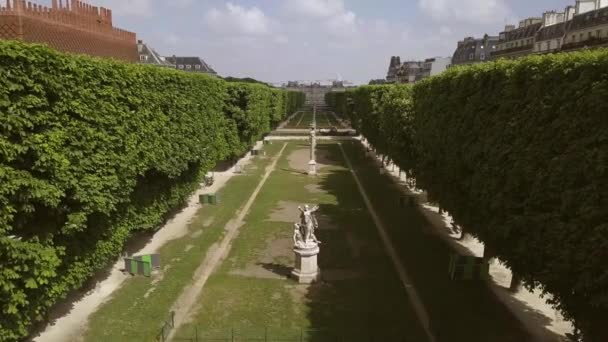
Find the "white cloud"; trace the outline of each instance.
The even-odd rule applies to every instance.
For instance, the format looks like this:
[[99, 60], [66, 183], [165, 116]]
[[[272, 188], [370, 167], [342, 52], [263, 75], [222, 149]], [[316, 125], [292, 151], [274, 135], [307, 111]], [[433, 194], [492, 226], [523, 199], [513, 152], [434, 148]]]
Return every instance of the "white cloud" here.
[[289, 43], [289, 39], [286, 35], [280, 34], [274, 38], [274, 42], [278, 44], [285, 44]]
[[96, 0], [94, 5], [108, 8], [112, 10], [114, 16], [133, 16], [148, 17], [153, 15], [152, 4], [153, 0]]
[[248, 35], [261, 35], [269, 33], [271, 24], [270, 20], [261, 10], [256, 7], [247, 8], [237, 5], [231, 3], [227, 3], [225, 8], [219, 9], [213, 8], [206, 14], [205, 19], [207, 25], [216, 32], [225, 34]]
[[356, 16], [354, 12], [349, 11], [342, 13], [338, 14], [328, 19], [326, 23], [328, 32], [334, 35], [341, 36], [349, 35], [353, 34], [357, 32], [357, 25]]
[[437, 21], [441, 21], [445, 20], [466, 22], [476, 24], [485, 24], [495, 22], [497, 18], [503, 18], [509, 15], [510, 11], [504, 0], [462, 0], [458, 1], [450, 0], [418, 0], [419, 8], [425, 13]]
[[191, 6], [193, 3], [194, 5], [195, 0], [171, 0], [168, 4], [173, 7], [180, 8], [185, 8]]
[[345, 8], [343, 0], [288, 0], [286, 4], [287, 10], [293, 14], [302, 16], [323, 17], [327, 17], [342, 14], [345, 10]]

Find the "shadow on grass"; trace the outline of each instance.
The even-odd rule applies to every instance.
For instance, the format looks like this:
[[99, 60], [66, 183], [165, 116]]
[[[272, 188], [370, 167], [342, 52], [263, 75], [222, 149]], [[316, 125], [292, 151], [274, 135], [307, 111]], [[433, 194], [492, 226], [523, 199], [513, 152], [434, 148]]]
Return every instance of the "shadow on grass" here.
[[307, 175], [308, 173], [304, 171], [291, 168], [280, 168], [280, 170], [284, 171], [298, 174]]
[[258, 263], [257, 265], [261, 266], [265, 269], [274, 273], [282, 277], [286, 277], [286, 278], [290, 277], [292, 267], [288, 267], [288, 266], [276, 263]]
[[320, 144], [318, 156], [323, 156], [323, 162], [328, 166], [324, 171], [319, 183], [320, 188], [337, 199], [337, 203], [320, 203], [318, 214], [319, 228], [316, 232], [317, 237], [322, 243], [318, 261], [321, 272], [321, 280], [309, 286], [304, 296], [309, 310], [308, 320], [312, 329], [308, 331], [305, 341], [408, 341], [417, 342], [426, 341], [423, 332], [416, 320], [415, 315], [402, 288], [397, 275], [383, 249], [379, 238], [350, 173], [346, 168], [338, 145], [334, 143]]
[[[343, 143], [343, 145], [377, 213], [383, 222], [394, 245], [430, 317], [432, 330], [438, 342], [490, 341], [494, 342], [529, 341], [534, 340], [528, 333], [523, 325], [505, 305], [495, 295], [486, 282], [472, 281], [451, 281], [448, 276], [449, 255], [455, 252], [455, 248], [436, 234], [433, 224], [439, 224], [443, 222], [430, 222], [422, 213], [417, 205], [400, 205], [399, 199], [402, 195], [402, 191], [392, 183], [388, 175], [380, 175], [377, 166], [371, 158], [365, 157], [365, 150], [359, 143]], [[535, 324], [549, 336], [556, 337], [550, 341], [560, 341], [559, 336], [549, 331], [546, 327], [551, 321], [543, 315], [536, 315]], [[338, 197], [339, 202], [348, 201], [343, 191], [336, 191], [331, 178], [327, 178], [326, 189]]]

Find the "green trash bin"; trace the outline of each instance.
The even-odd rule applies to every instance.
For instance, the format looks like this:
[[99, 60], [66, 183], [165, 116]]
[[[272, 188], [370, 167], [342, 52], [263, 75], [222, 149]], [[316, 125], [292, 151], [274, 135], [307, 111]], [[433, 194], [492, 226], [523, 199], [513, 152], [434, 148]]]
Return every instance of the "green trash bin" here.
[[199, 203], [202, 204], [207, 204], [209, 203], [208, 196], [209, 195], [203, 194], [201, 195], [199, 195]]
[[489, 264], [482, 258], [471, 256], [453, 254], [450, 255], [449, 268], [449, 275], [451, 280], [483, 280], [489, 278]]
[[208, 197], [208, 203], [214, 205], [218, 205], [220, 202], [219, 194], [209, 194]]

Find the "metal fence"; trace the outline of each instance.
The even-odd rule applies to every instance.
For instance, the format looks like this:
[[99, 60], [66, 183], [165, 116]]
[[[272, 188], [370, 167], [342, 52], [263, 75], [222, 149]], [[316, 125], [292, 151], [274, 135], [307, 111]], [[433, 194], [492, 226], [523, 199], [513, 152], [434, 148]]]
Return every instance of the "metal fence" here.
[[159, 333], [156, 338], [156, 341], [161, 342], [166, 342], [168, 336], [171, 331], [175, 326], [174, 322], [174, 318], [175, 314], [172, 310], [167, 318], [163, 323], [163, 325]]
[[247, 329], [206, 329], [199, 327], [194, 327], [185, 331], [180, 331], [179, 335], [173, 336], [172, 341], [177, 342], [340, 342], [344, 341], [353, 342], [368, 342], [381, 341], [402, 342], [415, 341], [404, 336], [402, 331], [395, 329], [377, 330], [373, 331], [353, 328], [340, 331], [319, 329], [293, 329], [271, 328]]

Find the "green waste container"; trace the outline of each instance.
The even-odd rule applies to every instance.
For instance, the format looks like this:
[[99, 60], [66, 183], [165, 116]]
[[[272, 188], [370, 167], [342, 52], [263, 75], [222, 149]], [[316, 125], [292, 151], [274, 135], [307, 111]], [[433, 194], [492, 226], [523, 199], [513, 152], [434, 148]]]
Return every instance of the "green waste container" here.
[[220, 203], [220, 198], [219, 194], [215, 193], [217, 194], [204, 194], [199, 196], [199, 202], [202, 204], [207, 204], [216, 205]]
[[453, 254], [450, 255], [449, 272], [450, 279], [455, 280], [483, 280], [489, 278], [489, 264], [482, 258], [471, 256]]

